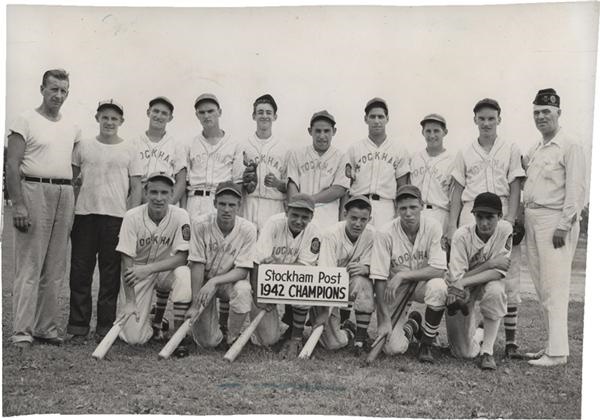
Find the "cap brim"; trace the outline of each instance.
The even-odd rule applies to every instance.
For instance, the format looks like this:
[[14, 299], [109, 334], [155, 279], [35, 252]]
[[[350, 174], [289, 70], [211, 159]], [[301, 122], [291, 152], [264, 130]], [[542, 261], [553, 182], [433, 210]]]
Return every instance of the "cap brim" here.
[[228, 191], [232, 193], [241, 198], [242, 196], [242, 194], [237, 190], [233, 188], [229, 187], [226, 187], [219, 190], [215, 193], [215, 196], [217, 196], [223, 193]]
[[314, 212], [314, 209], [309, 207], [309, 206], [298, 204], [288, 204], [287, 208], [296, 208], [310, 210], [308, 211]]
[[480, 213], [497, 214], [502, 212], [502, 210], [495, 209], [490, 207], [482, 206], [481, 207], [473, 208], [471, 212], [472, 213]]
[[104, 109], [109, 108], [113, 109], [119, 113], [121, 115], [125, 114], [124, 113], [123, 109], [122, 109], [118, 106], [114, 104], [106, 103], [108, 104], [103, 104], [99, 106], [98, 105], [97, 112], [99, 112]]

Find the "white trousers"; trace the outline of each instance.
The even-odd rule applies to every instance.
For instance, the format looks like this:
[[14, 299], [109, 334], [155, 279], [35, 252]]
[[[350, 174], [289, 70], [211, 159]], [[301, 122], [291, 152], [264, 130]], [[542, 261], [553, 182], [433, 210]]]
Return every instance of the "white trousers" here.
[[389, 222], [395, 217], [395, 213], [394, 200], [390, 199], [381, 199], [379, 200], [371, 200], [372, 209], [371, 216], [371, 223], [376, 229], [380, 229], [384, 225]]

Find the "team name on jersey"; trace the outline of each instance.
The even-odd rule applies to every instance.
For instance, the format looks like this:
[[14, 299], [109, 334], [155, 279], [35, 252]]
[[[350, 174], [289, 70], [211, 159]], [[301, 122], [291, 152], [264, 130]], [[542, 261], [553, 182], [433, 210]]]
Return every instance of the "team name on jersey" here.
[[276, 246], [278, 247], [273, 247], [272, 250], [271, 255], [274, 257], [278, 256], [297, 255], [299, 252], [299, 248], [293, 248], [285, 246]]
[[140, 247], [144, 247], [149, 245], [152, 244], [164, 245], [168, 246], [172, 243], [172, 239], [173, 238], [164, 236], [152, 235], [152, 236], [144, 238], [140, 238], [138, 241], [138, 246]]
[[395, 158], [386, 152], [375, 151], [377, 152], [370, 152], [359, 157], [356, 161], [354, 168], [356, 172], [360, 172], [361, 166], [373, 161], [381, 161], [393, 166], [395, 170], [400, 163], [400, 159]]
[[249, 160], [253, 161], [257, 164], [264, 163], [270, 167], [274, 168], [281, 176], [285, 169], [283, 164], [280, 160], [275, 157], [265, 154], [259, 154], [261, 155]]
[[146, 160], [155, 159], [159, 161], [163, 161], [168, 163], [172, 165], [174, 164], [174, 159], [171, 159], [170, 154], [166, 153], [159, 149], [153, 149], [151, 150], [139, 151], [141, 160]]
[[323, 171], [327, 174], [332, 174], [336, 168], [329, 165], [328, 162], [316, 161], [308, 161], [303, 163], [299, 165], [299, 171], [302, 173], [306, 173], [310, 171]]
[[413, 179], [424, 176], [428, 171], [434, 179], [444, 188], [449, 186], [449, 181], [447, 176], [443, 173], [436, 167], [432, 167], [428, 168], [424, 166], [423, 167], [417, 168], [412, 172]]
[[234, 159], [234, 154], [224, 154], [216, 152], [214, 153], [198, 153], [190, 157], [192, 163], [199, 164], [203, 163], [209, 159], [216, 161], [223, 164], [231, 164]]
[[484, 255], [483, 249], [479, 249], [469, 260], [469, 270], [476, 268], [482, 264], [488, 259], [486, 255]]
[[420, 262], [428, 260], [428, 250], [417, 250], [412, 254], [407, 252], [402, 255], [395, 256], [391, 261], [392, 267], [397, 267], [405, 265], [409, 265], [412, 260], [415, 260]]
[[477, 175], [487, 167], [491, 167], [493, 169], [499, 169], [504, 171], [506, 167], [505, 163], [495, 158], [487, 160], [478, 162], [467, 168], [466, 173], [470, 175]]
[[226, 254], [228, 253], [233, 256], [237, 254], [237, 248], [231, 243], [221, 243], [213, 241], [210, 241], [207, 247], [209, 251], [214, 253], [217, 254], [222, 253]]

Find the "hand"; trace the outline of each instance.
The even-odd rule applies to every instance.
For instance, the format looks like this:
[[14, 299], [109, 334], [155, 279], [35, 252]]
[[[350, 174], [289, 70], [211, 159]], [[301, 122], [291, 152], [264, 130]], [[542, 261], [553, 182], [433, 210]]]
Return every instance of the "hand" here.
[[395, 300], [397, 290], [402, 282], [402, 278], [398, 272], [392, 279], [388, 280], [387, 285], [385, 290], [384, 299], [387, 304], [393, 304]]
[[278, 189], [281, 183], [281, 182], [273, 173], [269, 173], [265, 176], [264, 180], [264, 184], [265, 186], [273, 188]]
[[202, 287], [199, 292], [197, 301], [203, 306], [208, 305], [210, 301], [213, 297], [216, 291], [216, 287], [214, 283], [209, 279]]
[[560, 248], [565, 245], [565, 239], [568, 233], [568, 231], [563, 229], [556, 229], [554, 232], [552, 239], [553, 245], [555, 249]]
[[380, 337], [384, 336], [386, 337], [386, 341], [388, 341], [391, 335], [392, 331], [392, 327], [391, 320], [387, 319], [388, 320], [382, 320], [382, 322], [378, 323], [377, 330], [377, 336], [376, 340]]
[[31, 225], [31, 222], [27, 208], [24, 204], [17, 204], [13, 206], [12, 214], [13, 212], [13, 225], [20, 231], [26, 233]]
[[490, 269], [498, 269], [503, 271], [507, 271], [509, 270], [511, 261], [509, 256], [498, 256], [494, 258], [493, 258], [488, 261], [488, 265]]
[[451, 244], [452, 239], [457, 229], [455, 226], [451, 226], [449, 225], [443, 235], [443, 240], [445, 240], [447, 244]]
[[189, 319], [193, 319], [197, 314], [199, 310], [198, 306], [194, 304], [192, 304], [188, 309], [185, 314], [184, 317], [186, 320]]
[[273, 256], [269, 256], [260, 262], [260, 264], [271, 264], [275, 262], [275, 260]]
[[362, 265], [358, 263], [351, 263], [347, 265], [347, 270], [348, 272], [350, 277], [359, 276], [363, 276], [368, 277], [369, 273], [369, 269], [366, 265]]
[[254, 162], [250, 162], [246, 167], [244, 170], [243, 175], [243, 183], [247, 183], [252, 181], [256, 181], [257, 178], [256, 165]]
[[124, 279], [126, 284], [130, 287], [134, 287], [138, 283], [145, 279], [152, 273], [148, 270], [147, 265], [134, 265], [126, 270], [124, 274]]
[[135, 318], [136, 322], [139, 322], [139, 316], [135, 302], [133, 302], [127, 301], [124, 306], [123, 309], [123, 316], [126, 317], [130, 315], [131, 313]]
[[356, 179], [354, 171], [352, 165], [349, 163], [348, 162], [345, 166], [345, 176], [350, 179], [351, 183], [352, 184]]

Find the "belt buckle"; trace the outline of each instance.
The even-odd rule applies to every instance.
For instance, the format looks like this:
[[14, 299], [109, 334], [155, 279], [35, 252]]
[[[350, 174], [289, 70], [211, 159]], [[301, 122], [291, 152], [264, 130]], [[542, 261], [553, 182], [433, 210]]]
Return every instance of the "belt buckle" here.
[[377, 194], [371, 194], [370, 197], [372, 200], [378, 201], [380, 200], [380, 196]]

